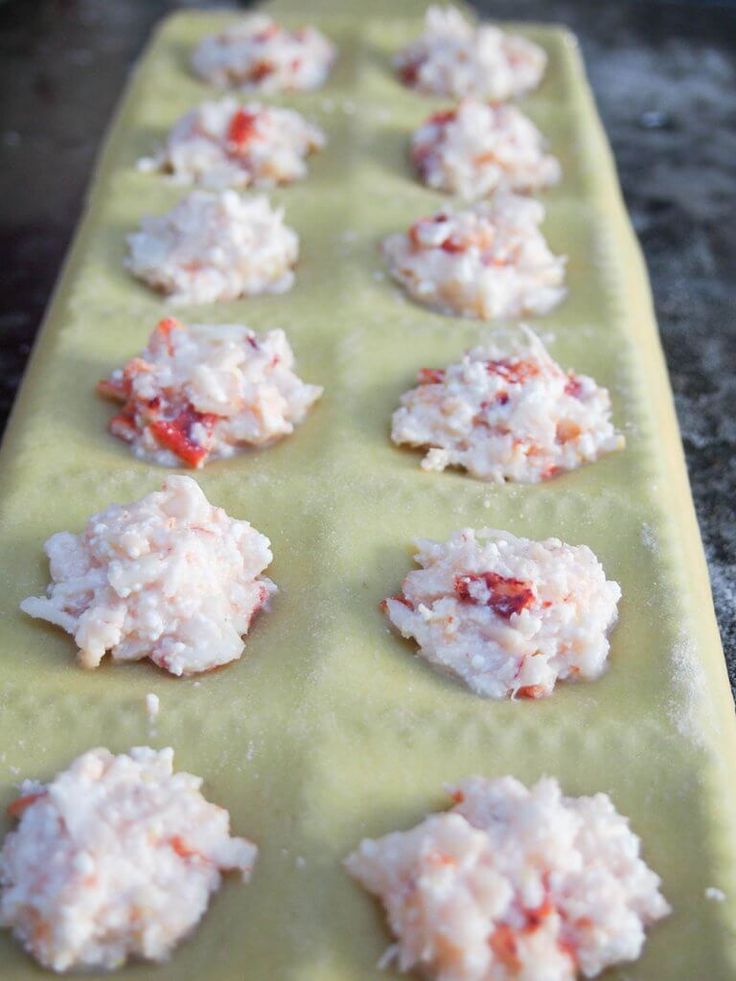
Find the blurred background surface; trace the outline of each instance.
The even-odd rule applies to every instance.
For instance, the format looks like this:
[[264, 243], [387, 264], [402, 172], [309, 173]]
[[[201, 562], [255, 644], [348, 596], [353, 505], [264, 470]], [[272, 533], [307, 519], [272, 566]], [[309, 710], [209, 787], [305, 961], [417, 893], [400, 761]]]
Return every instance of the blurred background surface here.
[[[577, 32], [603, 119], [614, 150], [626, 200], [648, 264], [696, 502], [732, 684], [736, 686], [736, 310], [736, 3], [646, 0], [476, 0], [481, 15], [502, 19], [557, 21]], [[4, 425], [35, 334], [80, 213], [96, 150], [131, 66], [157, 19], [176, 9], [200, 7], [247, 8], [250, 4], [139, 0], [0, 0], [0, 428]]]

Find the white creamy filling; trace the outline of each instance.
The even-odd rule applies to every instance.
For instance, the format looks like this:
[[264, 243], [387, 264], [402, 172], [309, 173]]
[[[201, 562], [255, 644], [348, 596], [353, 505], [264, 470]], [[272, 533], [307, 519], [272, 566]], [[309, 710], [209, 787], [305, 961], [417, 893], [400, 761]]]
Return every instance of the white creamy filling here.
[[423, 181], [430, 187], [458, 195], [469, 200], [486, 196], [500, 188], [523, 192], [535, 191], [556, 183], [560, 177], [560, 166], [556, 158], [546, 153], [542, 136], [530, 120], [514, 106], [506, 103], [492, 104], [473, 99], [466, 99], [454, 110], [436, 113], [416, 130], [412, 139], [412, 158]]
[[417, 970], [423, 977], [454, 981], [484, 981], [525, 978], [537, 981], [572, 981], [580, 974], [593, 978], [611, 965], [638, 959], [644, 945], [646, 928], [671, 912], [660, 891], [660, 879], [640, 858], [640, 842], [606, 794], [575, 798], [563, 796], [556, 780], [546, 777], [529, 789], [510, 776], [493, 780], [475, 776], [450, 789], [455, 805], [449, 812], [431, 815], [413, 829], [363, 841], [344, 863], [349, 873], [384, 904], [390, 928], [397, 942], [386, 954], [403, 971]]
[[542, 48], [518, 35], [508, 34], [489, 24], [474, 25], [465, 19], [456, 7], [430, 6], [426, 14], [424, 34], [396, 55], [395, 64], [400, 78], [405, 84], [426, 94], [458, 97], [473, 96], [501, 101], [520, 95], [536, 87], [544, 74], [547, 58]]
[[248, 881], [258, 852], [249, 840], [230, 836], [228, 811], [206, 801], [200, 792], [202, 780], [185, 772], [173, 774], [173, 751], [138, 747], [116, 757], [104, 748], [84, 753], [47, 785], [27, 781], [9, 810], [20, 819], [18, 827], [6, 836], [0, 856], [0, 921], [42, 965], [53, 970], [109, 970], [122, 966], [129, 957], [163, 962], [177, 943], [193, 930], [206, 911], [210, 897], [219, 888], [222, 872], [237, 871]]
[[128, 236], [129, 249], [125, 264], [132, 274], [177, 303], [201, 304], [229, 300], [265, 292], [280, 293], [291, 288], [294, 278], [292, 270], [298, 258], [298, 235], [283, 223], [283, 211], [272, 209], [266, 196], [243, 198], [230, 189], [218, 193], [201, 190], [192, 192], [167, 214], [143, 218], [140, 230]]
[[421, 467], [439, 472], [449, 466], [461, 467], [479, 479], [490, 481], [538, 482], [591, 461], [624, 446], [624, 438], [613, 428], [609, 393], [591, 378], [564, 371], [550, 356], [539, 338], [528, 329], [524, 332], [526, 347], [519, 345], [512, 354], [493, 344], [468, 351], [460, 362], [441, 369], [425, 369], [418, 374], [420, 385], [404, 394], [392, 421], [392, 438], [395, 443], [428, 448]]
[[403, 637], [415, 639], [421, 656], [439, 670], [463, 682], [473, 693], [490, 698], [528, 697], [537, 698], [551, 694], [558, 680], [594, 680], [605, 671], [609, 649], [608, 634], [616, 620], [621, 590], [616, 582], [607, 581], [602, 567], [588, 546], [570, 546], [554, 538], [542, 542], [519, 538], [502, 531], [464, 529], [455, 533], [446, 543], [420, 540], [415, 561], [422, 567], [407, 574], [400, 594], [385, 600], [386, 613]]
[[382, 246], [391, 274], [416, 301], [445, 313], [485, 319], [505, 319], [549, 312], [565, 296], [564, 281], [565, 257], [553, 256], [539, 227], [544, 217], [544, 208], [539, 201], [500, 191], [493, 199], [459, 211], [444, 209], [413, 224], [407, 233], [396, 233], [385, 239]]
[[276, 329], [260, 335], [242, 325], [185, 325], [168, 317], [155, 328], [144, 351], [100, 384], [99, 391], [124, 403], [121, 413], [111, 421], [111, 431], [128, 442], [136, 455], [162, 465], [202, 467], [209, 459], [226, 458], [245, 446], [264, 447], [292, 433], [324, 390], [320, 387], [304, 383], [296, 374], [293, 352], [283, 331]]
[[221, 33], [204, 38], [193, 52], [192, 63], [194, 71], [209, 82], [221, 86], [236, 86], [246, 90], [256, 90], [267, 93], [318, 89], [325, 83], [336, 57], [336, 49], [324, 35], [310, 25], [290, 32], [266, 15], [258, 14], [239, 20]]
[[195, 183], [211, 188], [241, 188], [249, 186], [268, 187], [289, 183], [307, 176], [306, 158], [325, 144], [324, 133], [293, 110], [254, 103], [243, 105], [233, 98], [228, 97], [217, 101], [206, 102], [182, 116], [173, 126], [162, 149], [152, 158], [144, 158], [138, 162], [139, 169], [170, 174], [175, 181], [182, 184]]
[[148, 659], [178, 677], [207, 670], [240, 658], [251, 620], [276, 590], [275, 584], [260, 575], [272, 560], [269, 540], [244, 521], [231, 518], [220, 508], [212, 507], [193, 478], [171, 475], [161, 489], [129, 505], [113, 505], [90, 519], [82, 535], [60, 531], [45, 542], [52, 581], [45, 596], [26, 598], [20, 608], [29, 615], [56, 624], [75, 637], [82, 666], [96, 668], [107, 653], [117, 662]]

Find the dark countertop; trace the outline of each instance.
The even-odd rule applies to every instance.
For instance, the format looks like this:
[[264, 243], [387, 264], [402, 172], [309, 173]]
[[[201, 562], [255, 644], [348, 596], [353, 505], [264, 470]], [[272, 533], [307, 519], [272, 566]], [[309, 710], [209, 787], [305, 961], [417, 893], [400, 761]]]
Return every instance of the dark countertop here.
[[[679, 3], [633, 0], [605, 3], [592, 0], [478, 0], [476, 7], [495, 18], [561, 21], [578, 34], [603, 119], [615, 153], [626, 200], [645, 251], [674, 392], [732, 685], [736, 691], [736, 524], [732, 502], [736, 485], [736, 258], [736, 7], [734, 3]], [[0, 198], [4, 212], [0, 226], [0, 364], [0, 425], [5, 423], [35, 333], [79, 214], [94, 155], [131, 64], [158, 18], [175, 9], [238, 4], [153, 0], [0, 0]]]

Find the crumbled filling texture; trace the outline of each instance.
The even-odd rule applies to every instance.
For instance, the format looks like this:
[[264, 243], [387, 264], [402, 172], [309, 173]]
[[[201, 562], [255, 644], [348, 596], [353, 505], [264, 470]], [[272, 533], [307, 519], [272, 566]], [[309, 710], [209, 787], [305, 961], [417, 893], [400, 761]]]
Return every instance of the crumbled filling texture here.
[[193, 53], [192, 65], [196, 73], [210, 83], [220, 86], [235, 86], [245, 90], [256, 90], [266, 93], [289, 92], [317, 89], [325, 83], [336, 57], [336, 47], [320, 32], [309, 25], [290, 31], [267, 16], [258, 14], [239, 20], [222, 32], [203, 39]]
[[105, 749], [90, 750], [46, 785], [27, 781], [8, 811], [19, 820], [18, 828], [7, 835], [0, 856], [0, 921], [44, 967], [60, 972], [71, 970], [109, 970], [122, 966], [129, 957], [162, 962], [203, 917], [211, 896], [220, 886], [222, 872], [239, 870], [247, 882], [258, 853], [251, 841], [229, 835], [229, 813], [208, 801], [200, 794], [201, 779], [185, 772], [173, 774], [173, 751], [138, 747], [116, 757]]
[[197, 190], [191, 192], [167, 214], [143, 218], [140, 230], [128, 236], [129, 249], [125, 264], [132, 274], [178, 303], [201, 304], [235, 299], [264, 292], [279, 293], [290, 289], [294, 279], [292, 270], [298, 258], [298, 235], [283, 223], [283, 210], [274, 210], [265, 196], [243, 198], [231, 189], [218, 192]]
[[449, 812], [431, 815], [413, 829], [362, 842], [345, 862], [348, 872], [383, 902], [396, 943], [387, 954], [402, 971], [417, 970], [422, 976], [443, 981], [501, 981], [515, 978], [530, 981], [570, 981], [579, 976], [594, 977], [611, 965], [638, 959], [645, 941], [645, 929], [671, 912], [660, 890], [660, 879], [640, 858], [640, 842], [606, 794], [576, 798], [563, 796], [556, 780], [546, 777], [529, 789], [512, 777], [493, 779], [473, 777], [450, 789], [456, 804]]
[[431, 6], [426, 13], [424, 33], [396, 55], [395, 63], [400, 80], [406, 85], [425, 94], [460, 98], [470, 96], [502, 101], [525, 93], [538, 86], [545, 71], [547, 56], [542, 48], [520, 36], [506, 33], [489, 24], [475, 25], [464, 18], [458, 9], [451, 6]]
[[564, 370], [552, 359], [537, 336], [526, 329], [526, 348], [510, 355], [497, 346], [478, 347], [466, 353], [462, 361], [442, 369], [423, 368], [418, 375], [419, 386], [402, 395], [400, 408], [393, 415], [392, 438], [395, 443], [428, 448], [421, 466], [426, 470], [444, 470], [447, 466], [461, 467], [479, 479], [490, 481], [538, 482], [596, 459], [624, 446], [624, 439], [612, 426], [609, 393], [591, 378]]
[[144, 351], [97, 385], [99, 393], [125, 404], [110, 424], [111, 433], [130, 443], [135, 455], [162, 465], [201, 467], [210, 459], [228, 457], [244, 446], [266, 446], [293, 432], [323, 391], [321, 387], [305, 384], [294, 372], [294, 355], [283, 330], [272, 330], [261, 336], [242, 325], [193, 325], [188, 327], [169, 317], [156, 326]]
[[500, 188], [523, 192], [537, 191], [558, 182], [562, 172], [556, 158], [546, 153], [544, 140], [536, 127], [519, 109], [508, 103], [493, 103], [467, 98], [457, 108], [435, 113], [414, 132], [411, 148], [412, 160], [421, 178], [429, 187], [461, 196], [468, 200], [487, 196]]
[[490, 698], [526, 697], [539, 698], [551, 694], [557, 680], [593, 680], [604, 672], [609, 649], [607, 634], [616, 621], [621, 590], [616, 582], [607, 581], [602, 567], [588, 546], [570, 546], [556, 539], [532, 542], [501, 531], [465, 529], [455, 533], [447, 542], [419, 541], [415, 560], [422, 568], [410, 572], [403, 582], [401, 592], [385, 601], [387, 616], [404, 637], [416, 640], [420, 655], [439, 670], [463, 682], [473, 693]]
[[206, 671], [241, 657], [250, 622], [277, 589], [269, 579], [259, 577], [272, 560], [269, 540], [244, 521], [230, 518], [223, 509], [211, 506], [196, 482], [187, 476], [170, 476], [159, 490], [129, 505], [113, 505], [89, 519], [83, 534], [56, 533], [45, 544], [52, 581], [45, 596], [25, 599], [20, 607], [25, 613], [57, 625], [75, 637], [82, 666], [96, 668], [107, 652], [115, 661], [134, 661], [147, 658], [176, 676]]
[[290, 183], [307, 175], [306, 157], [324, 146], [325, 138], [322, 131], [293, 110], [254, 103], [242, 105], [230, 96], [217, 101], [206, 102], [182, 116], [174, 125], [163, 148], [152, 158], [143, 158], [138, 163], [139, 170], [169, 174], [179, 183], [196, 183], [212, 188], [243, 188], [251, 185], [266, 187]]
[[563, 286], [565, 259], [552, 254], [539, 228], [545, 213], [543, 205], [536, 200], [500, 191], [494, 198], [457, 211], [445, 209], [415, 222], [406, 233], [395, 233], [384, 240], [383, 249], [391, 274], [415, 300], [446, 314], [488, 319], [518, 318], [527, 314], [544, 314], [558, 304], [565, 294]]

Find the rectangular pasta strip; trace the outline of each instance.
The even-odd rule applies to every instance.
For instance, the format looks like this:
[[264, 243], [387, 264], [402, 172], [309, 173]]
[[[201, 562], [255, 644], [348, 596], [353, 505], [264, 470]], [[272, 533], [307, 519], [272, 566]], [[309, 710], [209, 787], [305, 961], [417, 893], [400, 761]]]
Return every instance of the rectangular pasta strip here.
[[[410, 132], [443, 100], [425, 99], [401, 87], [391, 73], [391, 54], [419, 32], [424, 4], [322, 0], [308, 5], [278, 0], [269, 9], [289, 23], [313, 22], [337, 43], [341, 58], [328, 84], [317, 92], [268, 100], [297, 108], [325, 129], [328, 146], [310, 161], [309, 178], [272, 194], [302, 238], [296, 285], [286, 294], [176, 311], [185, 320], [286, 329], [303, 377], [325, 387], [325, 397], [297, 433], [273, 448], [213, 464], [196, 476], [211, 501], [270, 535], [279, 594], [271, 613], [256, 622], [241, 662], [198, 681], [164, 678], [146, 664], [81, 671], [68, 636], [22, 616], [19, 601], [42, 590], [48, 578], [41, 544], [56, 529], [80, 530], [87, 516], [114, 501], [134, 500], [159, 485], [167, 472], [137, 461], [105, 431], [111, 409], [94, 395], [94, 383], [140, 349], [167, 305], [123, 271], [124, 239], [146, 213], [163, 213], [183, 191], [135, 168], [181, 113], [212, 94], [186, 67], [194, 43], [233, 18], [217, 13], [180, 13], [165, 21], [139, 63], [100, 158], [86, 212], [39, 339], [2, 449], [2, 598], [0, 682], [2, 804], [11, 800], [19, 776], [48, 777], [84, 750], [104, 744], [117, 753], [142, 742], [175, 747], [178, 768], [205, 775], [208, 796], [230, 809], [234, 829], [256, 840], [262, 854], [247, 892], [228, 883], [193, 938], [163, 967], [124, 968], [119, 977], [344, 979], [374, 978], [388, 939], [380, 910], [349, 879], [339, 863], [363, 838], [410, 826], [443, 803], [442, 786], [471, 774], [557, 777], [568, 794], [608, 793], [642, 839], [646, 859], [659, 873], [675, 914], [651, 932], [642, 960], [612, 977], [725, 980], [736, 972], [736, 810], [730, 788], [736, 751], [736, 727], [671, 397], [643, 265], [573, 38], [552, 26], [517, 25], [549, 53], [548, 73], [540, 88], [520, 103], [547, 137], [564, 170], [560, 186], [545, 193], [545, 234], [554, 251], [568, 254], [568, 299], [535, 325], [560, 364], [591, 375], [612, 392], [615, 420], [627, 437], [627, 449], [541, 486], [490, 486], [455, 472], [424, 474], [414, 453], [397, 450], [388, 439], [390, 415], [422, 366], [443, 366], [494, 333], [494, 326], [435, 315], [407, 301], [389, 281], [376, 244], [445, 200], [415, 182], [406, 157]], [[377, 604], [396, 589], [409, 568], [414, 537], [444, 538], [463, 526], [502, 528], [529, 538], [557, 537], [590, 546], [624, 591], [607, 675], [595, 683], [563, 686], [541, 703], [487, 702], [431, 672], [389, 628]], [[4, 978], [21, 981], [37, 972], [5, 932], [0, 938]], [[153, 737], [144, 704], [148, 691], [160, 696], [161, 710]], [[725, 903], [705, 898], [709, 887], [724, 890]]]

